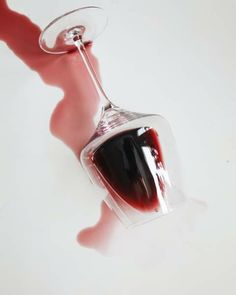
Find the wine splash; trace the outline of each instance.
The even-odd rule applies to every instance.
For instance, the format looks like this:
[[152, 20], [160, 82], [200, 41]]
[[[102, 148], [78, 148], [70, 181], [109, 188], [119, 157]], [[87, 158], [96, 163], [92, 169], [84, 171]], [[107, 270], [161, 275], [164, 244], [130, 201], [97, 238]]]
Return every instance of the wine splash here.
[[[41, 78], [46, 84], [59, 87], [63, 90], [64, 96], [57, 105], [51, 117], [50, 126], [51, 132], [58, 138], [71, 148], [78, 157], [82, 148], [93, 133], [95, 127], [92, 120], [93, 115], [96, 111], [98, 104], [98, 96], [87, 74], [86, 70], [83, 66], [80, 56], [76, 53], [72, 53], [59, 56], [55, 56], [47, 54], [41, 50], [38, 44], [38, 40], [42, 30], [26, 16], [10, 9], [4, 0], [0, 0], [0, 40], [6, 43], [10, 50], [32, 70], [37, 72]], [[78, 240], [81, 245], [85, 247], [90, 247], [100, 251], [107, 245], [117, 223], [117, 219], [103, 201], [100, 219], [94, 229], [88, 228], [82, 230]], [[91, 52], [92, 44], [88, 44], [86, 48], [95, 69], [98, 73], [98, 62]], [[105, 225], [105, 221], [109, 223], [109, 227]]]

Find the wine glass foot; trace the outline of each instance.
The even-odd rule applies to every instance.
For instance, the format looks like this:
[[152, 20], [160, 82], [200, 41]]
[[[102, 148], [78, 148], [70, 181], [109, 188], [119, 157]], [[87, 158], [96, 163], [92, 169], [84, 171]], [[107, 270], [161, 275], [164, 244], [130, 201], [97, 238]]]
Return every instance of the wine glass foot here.
[[79, 36], [84, 44], [91, 43], [96, 37], [102, 33], [105, 28], [107, 24], [107, 17], [103, 9], [99, 7], [93, 6], [89, 6], [87, 7], [83, 7], [69, 12], [57, 18], [50, 23], [42, 32], [39, 39], [39, 45], [45, 52], [53, 54], [61, 54], [69, 52], [74, 50], [77, 48], [74, 44], [74, 37]]

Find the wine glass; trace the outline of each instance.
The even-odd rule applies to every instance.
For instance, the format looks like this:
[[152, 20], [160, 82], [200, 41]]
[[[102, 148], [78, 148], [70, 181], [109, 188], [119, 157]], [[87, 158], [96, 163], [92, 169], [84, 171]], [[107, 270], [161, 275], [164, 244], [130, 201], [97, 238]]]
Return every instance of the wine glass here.
[[107, 24], [107, 17], [102, 8], [94, 6], [88, 6], [71, 11], [55, 19], [42, 31], [39, 41], [40, 47], [45, 51], [52, 54], [64, 54], [71, 51], [77, 50], [81, 56], [89, 75], [100, 98], [100, 105], [94, 117], [94, 122], [96, 126], [96, 130], [82, 151], [80, 157], [82, 165], [87, 172], [92, 182], [107, 193], [104, 197], [106, 203], [115, 213], [126, 227], [130, 227], [164, 215], [170, 212], [184, 201], [184, 196], [181, 190], [181, 181], [178, 157], [176, 150], [175, 141], [168, 123], [162, 116], [154, 114], [147, 114], [131, 112], [118, 107], [106, 95], [86, 52], [86, 44], [91, 42], [103, 31]]

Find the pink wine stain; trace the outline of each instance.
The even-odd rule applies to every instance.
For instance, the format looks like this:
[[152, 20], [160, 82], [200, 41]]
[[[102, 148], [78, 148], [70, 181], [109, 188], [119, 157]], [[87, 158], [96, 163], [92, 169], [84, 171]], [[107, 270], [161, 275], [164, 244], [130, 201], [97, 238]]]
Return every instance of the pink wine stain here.
[[80, 232], [77, 237], [77, 241], [82, 245], [86, 247], [95, 248], [94, 245], [96, 245], [96, 250], [104, 254], [108, 253], [109, 247], [109, 243], [111, 239], [109, 237], [112, 234], [117, 223], [117, 219], [114, 215], [113, 213], [106, 204], [105, 202], [102, 202], [101, 209], [101, 217], [98, 223], [94, 226], [85, 229]]
[[[77, 52], [56, 56], [45, 53], [41, 50], [38, 44], [38, 39], [41, 32], [40, 28], [32, 22], [29, 18], [10, 9], [7, 5], [5, 0], [0, 0], [0, 37], [15, 54], [19, 58], [32, 70], [36, 71], [45, 83], [62, 89], [64, 93], [64, 97], [60, 100], [52, 114], [50, 122], [50, 129], [53, 135], [61, 140], [72, 149], [78, 158], [81, 150], [93, 133], [95, 127], [92, 121], [92, 117], [96, 111], [99, 99], [80, 57]], [[85, 247], [93, 248], [104, 253], [114, 230], [117, 224], [117, 219], [103, 201], [100, 220], [95, 226], [82, 230], [78, 235], [77, 239], [79, 243]], [[94, 67], [98, 71], [98, 64], [96, 59], [91, 52], [91, 45], [87, 45], [88, 52]]]

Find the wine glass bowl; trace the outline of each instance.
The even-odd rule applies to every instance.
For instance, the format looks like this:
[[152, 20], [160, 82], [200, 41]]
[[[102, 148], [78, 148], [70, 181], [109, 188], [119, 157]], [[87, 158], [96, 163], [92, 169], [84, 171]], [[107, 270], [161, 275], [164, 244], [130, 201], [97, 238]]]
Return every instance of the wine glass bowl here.
[[126, 227], [132, 227], [146, 222], [158, 217], [168, 214], [184, 202], [185, 198], [181, 189], [182, 185], [179, 160], [174, 137], [169, 124], [161, 115], [150, 114], [135, 113], [124, 110], [113, 110], [109, 109], [104, 115], [107, 119], [103, 118], [102, 123], [100, 122], [94, 135], [82, 151], [80, 156], [81, 162], [92, 182], [100, 188], [109, 192], [106, 197], [105, 200], [108, 205], [116, 214]]

